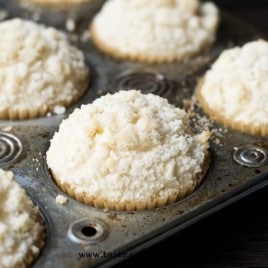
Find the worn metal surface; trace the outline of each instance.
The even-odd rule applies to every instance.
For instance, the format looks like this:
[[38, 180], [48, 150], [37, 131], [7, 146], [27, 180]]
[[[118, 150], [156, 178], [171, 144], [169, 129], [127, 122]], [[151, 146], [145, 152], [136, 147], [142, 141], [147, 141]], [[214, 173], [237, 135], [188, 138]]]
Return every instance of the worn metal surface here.
[[122, 261], [130, 255], [165, 238], [223, 207], [262, 187], [267, 184], [268, 174], [267, 154], [268, 148], [268, 138], [248, 135], [234, 131], [208, 121], [197, 106], [193, 119], [193, 127], [197, 132], [207, 127], [214, 130], [211, 142], [211, 154], [212, 160], [209, 171], [202, 185], [192, 194], [178, 202], [162, 208], [147, 211], [127, 212], [104, 211], [79, 203], [68, 196], [68, 202], [63, 205], [56, 204], [55, 198], [59, 194], [66, 195], [55, 185], [46, 166], [45, 155], [49, 145], [49, 141], [63, 119], [82, 103], [89, 103], [102, 94], [135, 86], [146, 92], [152, 92], [165, 97], [176, 106], [183, 107], [184, 100], [192, 97], [196, 82], [223, 49], [231, 46], [240, 44], [263, 36], [257, 30], [223, 13], [218, 38], [214, 46], [201, 55], [183, 63], [150, 65], [116, 60], [99, 52], [88, 40], [84, 40], [89, 21], [100, 6], [103, 1], [93, 1], [93, 7], [89, 4], [81, 9], [60, 9], [19, 7], [17, 1], [0, 1], [0, 8], [8, 10], [7, 18], [20, 17], [30, 19], [65, 30], [66, 19], [71, 17], [76, 23], [76, 31], [68, 34], [73, 43], [84, 52], [87, 62], [91, 69], [92, 80], [87, 93], [76, 105], [68, 109], [65, 114], [31, 120], [15, 121], [0, 121], [0, 167], [14, 171], [17, 180], [26, 190], [29, 195], [40, 208], [46, 222], [47, 238], [46, 245], [40, 257], [34, 265], [35, 268], [54, 267], [62, 268], [106, 266]]

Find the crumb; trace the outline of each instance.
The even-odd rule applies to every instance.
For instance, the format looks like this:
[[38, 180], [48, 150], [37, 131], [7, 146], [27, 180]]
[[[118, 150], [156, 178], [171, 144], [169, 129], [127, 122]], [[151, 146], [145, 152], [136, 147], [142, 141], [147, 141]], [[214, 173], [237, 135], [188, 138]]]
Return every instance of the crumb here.
[[3, 128], [2, 129], [2, 130], [8, 132], [12, 130], [12, 126], [7, 126]]
[[61, 195], [57, 195], [56, 198], [56, 203], [60, 204], [61, 205], [65, 204], [67, 202], [67, 198], [65, 196]]
[[75, 21], [73, 19], [69, 18], [68, 18], [65, 23], [66, 30], [70, 32], [74, 32], [76, 27]]
[[184, 107], [186, 111], [190, 110], [192, 102], [192, 101], [188, 99], [184, 99], [183, 102], [183, 107]]
[[54, 107], [54, 113], [57, 114], [64, 114], [66, 110], [67, 109], [63, 106], [58, 105]]
[[203, 131], [203, 135], [201, 141], [204, 142], [208, 141], [210, 138], [212, 134], [210, 131], [206, 130], [207, 131]]
[[224, 134], [228, 132], [228, 129], [220, 127], [218, 128], [217, 129], [214, 125], [214, 121], [206, 116], [207, 115], [202, 115], [197, 111], [200, 109], [199, 104], [195, 96], [194, 96], [190, 99], [185, 99], [183, 103], [184, 104], [184, 108], [188, 111], [191, 116], [192, 120], [192, 124], [194, 128], [199, 130], [202, 131], [209, 131], [209, 132], [214, 143], [218, 145], [222, 146], [221, 138], [223, 138]]
[[220, 143], [221, 143], [219, 138], [216, 138], [215, 140], [215, 144], [220, 145]]

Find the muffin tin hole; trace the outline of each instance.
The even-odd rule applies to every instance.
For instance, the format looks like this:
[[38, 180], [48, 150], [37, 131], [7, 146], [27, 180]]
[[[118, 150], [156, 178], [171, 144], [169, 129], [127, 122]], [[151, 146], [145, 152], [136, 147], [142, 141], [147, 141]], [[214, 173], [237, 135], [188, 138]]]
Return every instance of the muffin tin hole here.
[[8, 163], [16, 160], [21, 154], [23, 150], [23, 147], [21, 141], [15, 136], [11, 134], [3, 132], [0, 132], [0, 163]]
[[81, 243], [94, 244], [100, 242], [106, 235], [107, 234], [107, 230], [106, 225], [99, 221], [88, 219], [84, 219], [73, 223], [69, 228], [68, 232], [68, 236], [73, 242], [77, 243]]
[[97, 234], [97, 231], [95, 227], [91, 226], [86, 226], [82, 228], [81, 231], [82, 234], [87, 237], [92, 237]]
[[267, 164], [268, 158], [268, 152], [263, 148], [259, 146], [253, 145], [245, 145], [247, 146], [235, 147], [234, 150], [233, 159], [239, 164], [243, 166], [250, 167], [259, 167], [264, 165]]
[[140, 90], [144, 93], [151, 93], [159, 95], [163, 95], [164, 93], [170, 89], [171, 85], [164, 75], [160, 74], [150, 73], [134, 72], [136, 73], [130, 73], [123, 75], [119, 76], [119, 77], [116, 81], [116, 85], [114, 86], [120, 90], [126, 90], [135, 89]]

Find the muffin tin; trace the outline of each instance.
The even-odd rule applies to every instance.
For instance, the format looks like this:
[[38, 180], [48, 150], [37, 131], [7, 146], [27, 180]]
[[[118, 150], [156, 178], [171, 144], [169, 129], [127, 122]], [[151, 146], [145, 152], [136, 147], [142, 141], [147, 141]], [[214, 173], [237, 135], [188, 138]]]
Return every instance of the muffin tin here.
[[[69, 267], [105, 267], [113, 265], [183, 229], [206, 216], [267, 185], [268, 173], [268, 137], [250, 136], [224, 127], [215, 123], [205, 116], [199, 106], [192, 99], [194, 88], [198, 79], [216, 58], [223, 49], [264, 36], [258, 30], [223, 12], [221, 14], [221, 23], [217, 40], [213, 47], [199, 56], [182, 63], [158, 64], [144, 64], [114, 59], [98, 51], [87, 37], [88, 23], [104, 2], [93, 0], [82, 8], [35, 8], [31, 6], [22, 6], [16, 1], [8, 1], [0, 0], [0, 10], [6, 14], [6, 18], [19, 17], [34, 20], [47, 25], [52, 25], [67, 32], [71, 42], [84, 52], [87, 63], [91, 69], [91, 82], [85, 96], [75, 105], [67, 109], [65, 113], [36, 119], [17, 121], [0, 121], [0, 168], [14, 171], [16, 179], [25, 189], [34, 202], [39, 207], [46, 224], [46, 245], [40, 256], [33, 266], [37, 268], [50, 267], [64, 268]], [[101, 95], [121, 89], [126, 90], [131, 88], [141, 89], [144, 93], [152, 92], [166, 98], [176, 106], [189, 108], [192, 114], [192, 128], [197, 132], [206, 129], [212, 130], [213, 134], [210, 141], [212, 162], [208, 173], [204, 181], [196, 191], [179, 202], [154, 210], [121, 212], [100, 210], [80, 203], [65, 195], [54, 183], [46, 164], [45, 156], [50, 140], [62, 120], [83, 103], [89, 103]], [[56, 198], [59, 194], [67, 197], [67, 202], [61, 205], [56, 202]]]

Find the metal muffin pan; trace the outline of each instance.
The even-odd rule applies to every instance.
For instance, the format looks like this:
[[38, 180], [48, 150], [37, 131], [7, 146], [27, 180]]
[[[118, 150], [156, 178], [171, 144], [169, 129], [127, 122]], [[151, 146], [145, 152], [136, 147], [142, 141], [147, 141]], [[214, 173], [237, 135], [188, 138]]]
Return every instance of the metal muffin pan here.
[[[34, 202], [39, 207], [46, 224], [46, 244], [40, 256], [33, 266], [37, 268], [54, 267], [62, 268], [73, 267], [106, 267], [111, 266], [183, 229], [206, 216], [267, 185], [268, 173], [268, 138], [243, 134], [212, 122], [204, 115], [198, 105], [194, 105], [192, 124], [195, 132], [208, 127], [214, 132], [210, 141], [211, 163], [209, 171], [204, 181], [196, 191], [179, 202], [154, 210], [122, 212], [100, 210], [83, 204], [64, 194], [56, 185], [47, 168], [45, 156], [50, 140], [62, 120], [83, 103], [90, 103], [96, 98], [109, 92], [136, 87], [146, 93], [151, 92], [163, 96], [176, 106], [181, 107], [192, 97], [197, 80], [209, 67], [223, 49], [264, 36], [258, 30], [225, 13], [221, 13], [221, 23], [217, 40], [213, 47], [200, 55], [186, 62], [154, 65], [117, 60], [103, 54], [94, 47], [90, 40], [85, 40], [89, 21], [104, 1], [93, 1], [93, 6], [88, 5], [80, 18], [80, 10], [75, 10], [35, 9], [19, 6], [17, 1], [0, 1], [0, 9], [6, 12], [7, 18], [20, 17], [36, 20], [47, 25], [52, 25], [66, 32], [66, 21], [70, 17], [75, 24], [75, 31], [67, 33], [74, 44], [83, 51], [91, 71], [91, 82], [85, 96], [74, 106], [66, 110], [65, 114], [22, 121], [0, 121], [0, 168], [14, 171], [16, 179], [25, 189]], [[67, 204], [59, 205], [55, 199], [59, 193], [68, 198]]]

